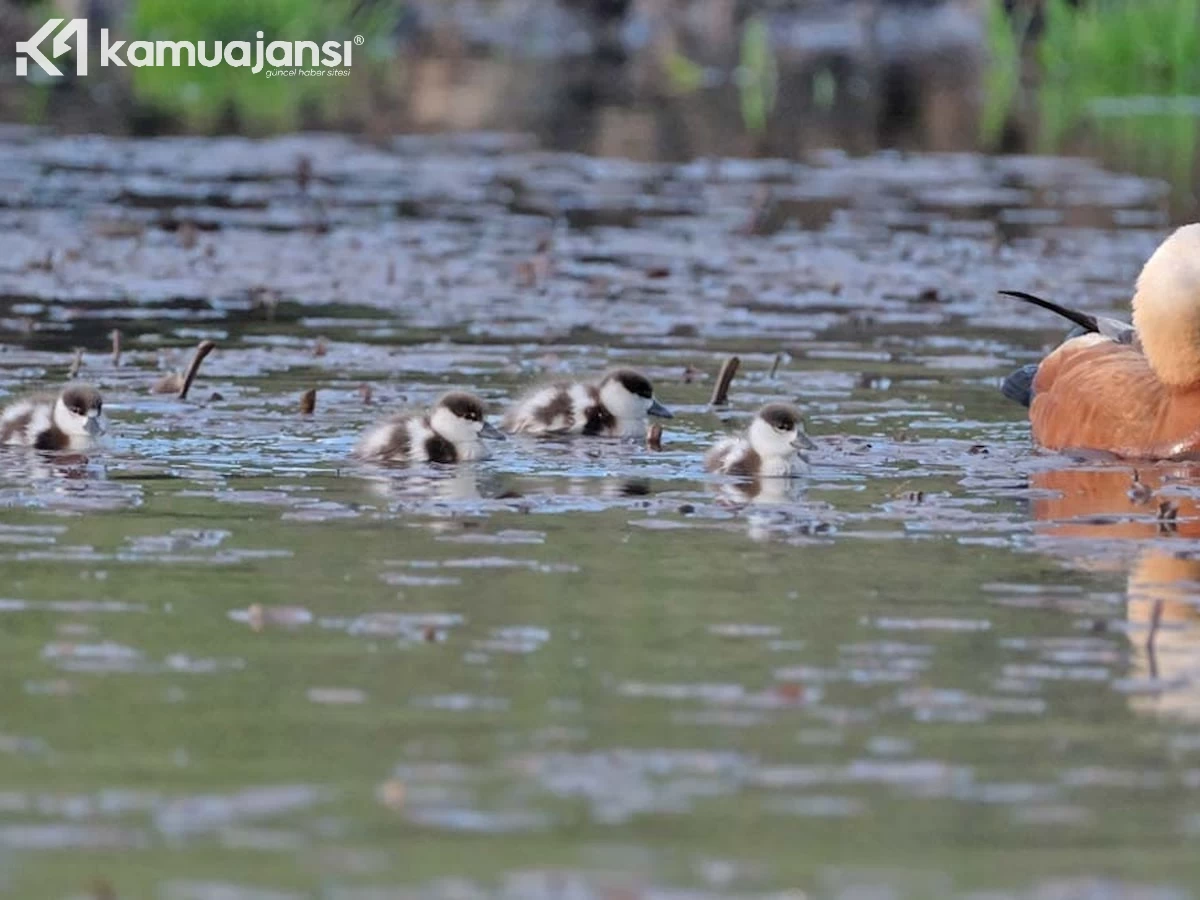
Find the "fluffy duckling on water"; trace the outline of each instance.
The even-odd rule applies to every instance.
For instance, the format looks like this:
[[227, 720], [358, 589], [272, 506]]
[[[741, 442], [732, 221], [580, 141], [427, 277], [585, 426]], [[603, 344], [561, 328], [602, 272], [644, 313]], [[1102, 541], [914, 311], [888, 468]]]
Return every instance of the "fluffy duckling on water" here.
[[358, 458], [379, 462], [424, 462], [449, 463], [485, 459], [489, 454], [482, 438], [503, 440], [505, 435], [486, 420], [484, 403], [477, 396], [461, 392], [451, 392], [440, 398], [427, 416], [394, 416], [370, 428], [358, 443], [355, 453]]
[[1200, 458], [1200, 223], [1180, 227], [1160, 245], [1141, 270], [1133, 299], [1133, 324], [1094, 316], [1015, 291], [1006, 293], [1051, 310], [1074, 322], [1083, 333], [1074, 335], [1035, 366], [1024, 367], [1004, 381], [1004, 394], [1028, 407], [1034, 441], [1051, 450], [1098, 450], [1127, 458], [1162, 459]]
[[777, 403], [767, 405], [759, 410], [744, 434], [719, 440], [705, 456], [706, 469], [711, 472], [750, 478], [787, 478], [801, 474], [806, 470], [808, 461], [805, 451], [816, 448], [805, 432], [802, 416], [796, 408], [788, 404]]
[[537, 389], [519, 401], [505, 414], [502, 424], [508, 432], [549, 435], [626, 436], [641, 435], [645, 430], [648, 416], [673, 418], [673, 414], [655, 398], [651, 382], [641, 373], [626, 368], [609, 371], [598, 383], [560, 383]]
[[0, 411], [0, 445], [23, 446], [45, 451], [87, 450], [106, 429], [102, 414], [103, 401], [98, 389], [86, 384], [70, 384], [57, 395], [44, 395], [20, 399]]

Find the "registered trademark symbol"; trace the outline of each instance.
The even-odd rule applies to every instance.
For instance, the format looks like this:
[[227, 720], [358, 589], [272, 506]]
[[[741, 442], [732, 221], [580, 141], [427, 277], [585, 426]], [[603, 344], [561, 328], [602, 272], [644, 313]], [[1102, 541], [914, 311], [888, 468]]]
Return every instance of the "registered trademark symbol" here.
[[365, 42], [365, 37], [360, 34], [354, 36], [354, 44], [358, 46], [362, 46]]

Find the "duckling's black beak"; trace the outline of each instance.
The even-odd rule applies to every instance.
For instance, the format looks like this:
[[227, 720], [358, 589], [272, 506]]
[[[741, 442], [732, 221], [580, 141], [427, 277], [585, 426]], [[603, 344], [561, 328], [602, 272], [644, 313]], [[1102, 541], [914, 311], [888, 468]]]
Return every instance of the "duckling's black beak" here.
[[818, 449], [813, 442], [804, 432], [798, 432], [796, 436], [793, 440], [792, 445], [798, 449], [807, 450], [813, 450]]
[[647, 411], [647, 415], [670, 419], [674, 417], [671, 411], [663, 405], [656, 399], [652, 398], [651, 403]]
[[98, 416], [89, 415], [86, 419], [84, 428], [87, 433], [94, 436], [103, 433], [104, 429], [103, 424]]
[[483, 437], [496, 440], [506, 440], [506, 435], [492, 424], [488, 422], [484, 421], [480, 434]]

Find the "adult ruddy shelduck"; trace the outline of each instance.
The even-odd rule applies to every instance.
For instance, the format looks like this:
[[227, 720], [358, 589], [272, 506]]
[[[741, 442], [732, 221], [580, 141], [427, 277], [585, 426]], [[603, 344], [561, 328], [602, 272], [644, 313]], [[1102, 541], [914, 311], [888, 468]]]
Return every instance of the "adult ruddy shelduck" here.
[[1034, 441], [1051, 450], [1088, 450], [1106, 452], [1124, 458], [1153, 459], [1200, 459], [1200, 223], [1180, 227], [1157, 248], [1139, 274], [1133, 299], [1133, 324], [1093, 316], [1018, 292], [1003, 292], [1054, 311], [1075, 323], [1084, 333], [1071, 337], [1038, 364], [1018, 371], [1005, 380], [1004, 394], [1028, 406]]

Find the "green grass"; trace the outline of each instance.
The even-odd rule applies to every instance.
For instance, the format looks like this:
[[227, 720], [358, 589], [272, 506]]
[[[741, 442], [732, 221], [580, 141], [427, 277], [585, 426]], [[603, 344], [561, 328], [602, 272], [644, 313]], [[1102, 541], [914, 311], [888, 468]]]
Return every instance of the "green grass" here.
[[1200, 0], [1095, 0], [1075, 10], [1063, 0], [1045, 0], [1046, 28], [1038, 49], [1040, 61], [1048, 81], [1061, 79], [1086, 85], [1095, 92], [1110, 95], [1145, 93], [1175, 95], [1200, 90]]
[[[1038, 149], [1046, 153], [1098, 148], [1104, 157], [1138, 171], [1170, 177], [1177, 189], [1186, 192], [1197, 177], [1196, 159], [1200, 122], [1196, 104], [1200, 93], [1200, 0], [1092, 0], [1076, 9], [1064, 0], [1045, 0], [1044, 23], [1034, 52], [1039, 78], [1034, 103]], [[1019, 102], [1022, 55], [1029, 19], [1008, 20], [1000, 0], [990, 3], [988, 36], [991, 62], [985, 82], [986, 95], [982, 131], [985, 140], [994, 144], [1010, 111]]]
[[738, 76], [740, 103], [744, 125], [749, 132], [755, 134], [764, 133], [775, 104], [778, 76], [775, 56], [771, 46], [770, 36], [765, 19], [761, 16], [753, 16], [744, 25], [740, 46], [740, 58]]
[[998, 139], [1010, 110], [1017, 101], [1020, 87], [1021, 65], [1021, 47], [1031, 18], [1027, 14], [1011, 20], [1005, 10], [1002, 0], [994, 0], [987, 8], [987, 25], [989, 64], [985, 71], [984, 104], [981, 128], [984, 139], [991, 144]]

